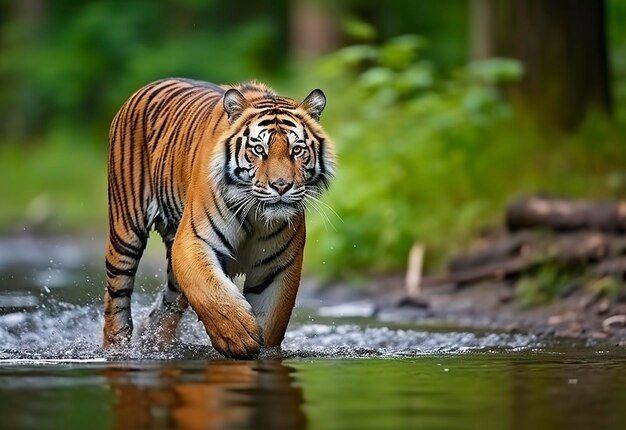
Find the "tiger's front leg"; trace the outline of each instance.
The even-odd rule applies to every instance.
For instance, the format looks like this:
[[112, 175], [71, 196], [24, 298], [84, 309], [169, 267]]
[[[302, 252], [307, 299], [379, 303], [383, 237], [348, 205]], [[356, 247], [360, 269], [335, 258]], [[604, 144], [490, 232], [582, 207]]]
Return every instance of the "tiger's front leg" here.
[[263, 331], [266, 347], [279, 347], [283, 340], [295, 303], [297, 292], [300, 284], [305, 238], [305, 229], [304, 216], [294, 221], [295, 231], [288, 227], [284, 229], [279, 235], [273, 237], [273, 246], [262, 242], [257, 245], [262, 249], [271, 251], [260, 253], [251, 273], [247, 277], [244, 292], [245, 297], [252, 307], [253, 312]]
[[218, 256], [207, 242], [197, 235], [192, 227], [187, 224], [184, 216], [179, 229], [172, 250], [172, 259], [174, 274], [187, 300], [202, 322], [214, 348], [227, 357], [238, 358], [251, 358], [258, 354], [263, 343], [262, 330], [251, 311], [251, 307], [234, 283], [223, 271]]

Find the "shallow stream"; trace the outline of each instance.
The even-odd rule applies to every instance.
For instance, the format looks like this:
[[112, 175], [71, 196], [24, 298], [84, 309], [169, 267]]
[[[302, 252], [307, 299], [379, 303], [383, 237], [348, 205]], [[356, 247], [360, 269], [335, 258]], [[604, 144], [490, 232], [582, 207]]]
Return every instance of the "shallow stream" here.
[[[591, 429], [622, 429], [626, 419], [626, 352], [622, 349], [537, 338], [533, 335], [483, 332], [457, 327], [442, 328], [384, 324], [368, 319], [320, 318], [313, 309], [297, 309], [280, 354], [271, 351], [254, 361], [223, 360], [210, 347], [202, 326], [188, 312], [181, 325], [179, 343], [164, 351], [147, 342], [112, 356], [99, 348], [102, 327], [101, 302], [103, 280], [97, 259], [87, 244], [68, 241], [43, 242], [24, 238], [0, 241], [0, 428], [15, 429], [82, 428], [97, 429], [187, 428], [332, 429]], [[146, 314], [162, 276], [158, 268], [150, 268], [138, 279], [133, 312], [136, 321]]]

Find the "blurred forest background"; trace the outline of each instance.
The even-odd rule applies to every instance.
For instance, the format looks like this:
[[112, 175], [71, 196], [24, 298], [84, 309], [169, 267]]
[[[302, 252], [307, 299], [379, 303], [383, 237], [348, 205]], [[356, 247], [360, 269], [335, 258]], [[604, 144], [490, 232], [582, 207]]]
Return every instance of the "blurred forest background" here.
[[0, 197], [0, 232], [106, 233], [106, 139], [109, 122], [126, 98], [143, 84], [168, 76], [181, 76], [227, 84], [254, 78], [265, 81], [282, 94], [301, 99], [317, 86], [325, 90], [329, 102], [321, 121], [336, 143], [340, 160], [337, 179], [325, 199], [324, 213], [310, 212], [307, 269], [329, 278], [402, 269], [412, 242], [425, 243], [428, 268], [438, 267], [446, 256], [462, 247], [478, 229], [498, 224], [504, 205], [516, 196], [541, 192], [594, 199], [623, 198], [626, 192], [626, 2], [619, 0], [405, 0], [284, 0], [251, 2], [240, 0], [96, 1], [0, 0]]

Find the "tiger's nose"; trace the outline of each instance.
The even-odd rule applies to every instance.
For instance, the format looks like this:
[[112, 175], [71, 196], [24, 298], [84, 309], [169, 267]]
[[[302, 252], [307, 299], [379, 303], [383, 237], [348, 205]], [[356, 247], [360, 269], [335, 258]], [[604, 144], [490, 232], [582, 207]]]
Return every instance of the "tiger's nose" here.
[[293, 184], [292, 182], [288, 182], [283, 178], [278, 178], [278, 179], [274, 181], [270, 181], [269, 186], [278, 192], [278, 194], [282, 195], [286, 192], [291, 188]]

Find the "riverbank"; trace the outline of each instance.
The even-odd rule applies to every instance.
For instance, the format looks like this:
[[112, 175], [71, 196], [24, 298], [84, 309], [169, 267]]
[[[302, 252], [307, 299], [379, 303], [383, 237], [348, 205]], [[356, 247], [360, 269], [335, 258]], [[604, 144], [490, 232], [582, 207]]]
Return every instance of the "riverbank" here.
[[451, 325], [510, 332], [524, 332], [542, 336], [564, 338], [626, 346], [626, 297], [619, 297], [612, 300], [579, 288], [571, 290], [566, 296], [555, 299], [546, 304], [529, 307], [520, 306], [515, 300], [514, 284], [504, 281], [483, 283], [469, 287], [458, 287], [452, 284], [425, 287], [417, 299], [408, 299], [404, 285], [404, 277], [399, 275], [375, 279], [358, 289], [347, 283], [338, 283], [322, 286], [309, 281], [301, 288], [299, 305], [318, 308], [321, 315], [328, 317], [372, 317], [384, 322], [395, 322], [425, 325]]
[[[424, 325], [449, 325], [498, 331], [519, 332], [600, 342], [626, 346], [626, 296], [606, 297], [581, 287], [572, 287], [550, 302], [542, 305], [523, 307], [515, 298], [515, 283], [508, 280], [488, 281], [469, 286], [458, 286], [453, 283], [423, 286], [417, 300], [407, 300], [404, 275], [398, 275], [382, 277], [373, 277], [356, 285], [350, 282], [324, 284], [312, 278], [304, 278], [299, 292], [297, 306], [314, 309], [322, 316], [331, 318], [350, 317], [373, 317], [380, 321]], [[56, 293], [60, 299], [69, 302], [99, 301], [104, 280], [104, 274], [101, 265], [105, 241], [99, 236], [41, 236], [20, 234], [0, 237], [0, 280], [13, 290], [8, 300], [0, 301], [0, 311], [7, 313], [17, 305], [36, 308], [42, 295], [55, 294], [55, 287], [61, 286]], [[140, 267], [137, 287], [150, 294], [159, 290], [164, 272], [164, 258], [158, 241], [152, 240]]]

